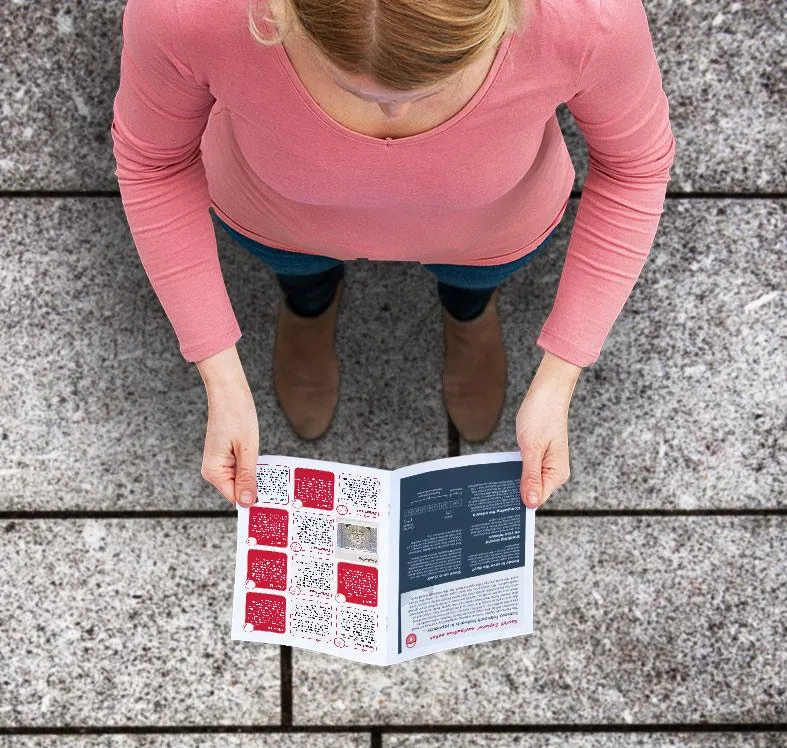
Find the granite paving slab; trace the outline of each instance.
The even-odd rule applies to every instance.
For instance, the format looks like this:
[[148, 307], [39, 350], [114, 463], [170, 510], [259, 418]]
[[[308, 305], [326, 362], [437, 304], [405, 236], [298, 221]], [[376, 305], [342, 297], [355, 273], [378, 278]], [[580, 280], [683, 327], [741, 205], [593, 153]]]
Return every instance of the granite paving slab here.
[[383, 748], [440, 748], [444, 747], [459, 748], [784, 748], [785, 733], [713, 733], [701, 734], [693, 733], [630, 734], [612, 733], [586, 734], [534, 734], [508, 733], [452, 734], [384, 735]]
[[[787, 506], [783, 477], [787, 472], [787, 424], [784, 403], [787, 398], [786, 296], [783, 258], [787, 252], [787, 203], [783, 200], [668, 200], [649, 258], [596, 363], [581, 372], [569, 413], [570, 480], [546, 503], [549, 508], [625, 508], [762, 508]], [[534, 344], [552, 307], [575, 215], [574, 209], [564, 220], [550, 248], [504, 284], [500, 307], [508, 359], [509, 379], [506, 404], [500, 423], [486, 443], [461, 445], [462, 453], [516, 449], [515, 417], [544, 353]]]
[[3, 136], [0, 151], [0, 190], [117, 190], [117, 183], [110, 131], [113, 102], [118, 87], [122, 41], [121, 24], [125, 3], [121, 0], [9, 0], [0, 4], [0, 54], [4, 73], [0, 81], [0, 97], [4, 102], [1, 117]]
[[385, 668], [349, 664], [327, 655], [293, 650], [294, 724], [394, 724], [429, 725], [684, 723], [783, 723], [787, 715], [785, 695], [787, 592], [785, 585], [784, 519], [780, 517], [552, 517], [536, 522], [534, 635], [453, 650]]
[[784, 136], [784, 113], [787, 97], [783, 58], [787, 35], [783, 9], [768, 0], [741, 2], [645, 0], [653, 42], [670, 106], [670, 117], [677, 143], [677, 153], [669, 188], [673, 191], [765, 191], [784, 192], [787, 188], [787, 140]]
[[66, 726], [278, 724], [280, 717], [280, 654], [278, 646], [247, 646], [230, 640], [236, 526], [231, 518], [164, 520], [55, 520], [7, 521], [0, 523], [0, 598], [4, 603], [0, 622], [0, 726]]
[[232, 734], [228, 733], [210, 734], [189, 734], [179, 733], [167, 735], [144, 734], [124, 735], [67, 736], [63, 735], [31, 736], [0, 736], [0, 748], [67, 748], [367, 748], [370, 739], [368, 735], [361, 733], [303, 734], [290, 733]]
[[[95, 198], [0, 200], [0, 255], [3, 265], [0, 287], [0, 466], [0, 503], [6, 509], [106, 509], [224, 509], [229, 504], [200, 476], [207, 412], [206, 393], [197, 369], [182, 359], [176, 338], [138, 259], [119, 200]], [[340, 400], [331, 430], [317, 442], [305, 442], [294, 434], [277, 404], [270, 377], [273, 331], [280, 292], [271, 273], [221, 231], [218, 241], [225, 279], [243, 335], [237, 346], [256, 402], [260, 426], [260, 452], [330, 459], [388, 469], [447, 455], [447, 420], [440, 393], [441, 321], [434, 280], [422, 267], [410, 263], [349, 263], [336, 336], [342, 374]], [[45, 500], [57, 484], [56, 503]]]
[[[776, 4], [765, 0], [720, 5], [713, 0], [678, 4], [668, 0], [648, 0], [644, 2], [668, 100], [678, 148], [671, 191], [784, 191], [787, 184], [787, 140], [783, 136], [783, 112], [787, 96], [780, 70], [786, 32]], [[0, 149], [0, 190], [117, 190], [110, 132], [113, 99], [118, 88], [123, 0], [83, 0], [79, 2], [14, 0], [0, 5], [0, 53], [7, 73], [0, 81], [4, 107], [1, 116], [5, 148]], [[564, 103], [557, 110], [577, 172], [577, 189], [584, 182], [587, 160], [583, 138]]]
[[[670, 192], [784, 192], [787, 185], [787, 140], [784, 136], [784, 111], [787, 101], [782, 59], [787, 37], [784, 21], [777, 4], [764, 1], [720, 3], [715, 0], [685, 3], [668, 0], [645, 0], [644, 4], [669, 106], [670, 120], [677, 145], [675, 161], [671, 170]], [[581, 188], [587, 173], [587, 149], [581, 131], [566, 105], [562, 103], [556, 112], [577, 174], [575, 188]]]

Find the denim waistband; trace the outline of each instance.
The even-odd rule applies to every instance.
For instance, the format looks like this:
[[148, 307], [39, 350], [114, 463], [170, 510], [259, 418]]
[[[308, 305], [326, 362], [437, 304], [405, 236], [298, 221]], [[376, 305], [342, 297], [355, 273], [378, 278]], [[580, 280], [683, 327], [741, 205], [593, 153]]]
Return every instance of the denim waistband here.
[[[277, 275], [310, 275], [324, 272], [342, 263], [342, 260], [323, 255], [294, 252], [270, 247], [244, 236], [222, 221], [211, 208], [210, 214], [215, 224], [221, 226], [235, 241], [257, 257]], [[497, 287], [507, 278], [529, 262], [548, 245], [559, 227], [555, 227], [541, 244], [529, 253], [511, 262], [498, 265], [482, 265], [424, 264], [425, 268], [435, 275], [443, 284], [464, 288], [482, 289]]]

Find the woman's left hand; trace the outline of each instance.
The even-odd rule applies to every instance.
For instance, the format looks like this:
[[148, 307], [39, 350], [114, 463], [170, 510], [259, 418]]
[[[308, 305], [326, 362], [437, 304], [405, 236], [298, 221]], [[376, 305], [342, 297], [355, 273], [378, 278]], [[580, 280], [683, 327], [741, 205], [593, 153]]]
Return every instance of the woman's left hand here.
[[568, 481], [570, 475], [568, 433], [568, 413], [572, 395], [581, 368], [553, 356], [547, 353], [517, 414], [516, 423], [517, 442], [521, 452], [523, 465], [521, 484], [521, 497], [527, 507], [536, 508], [545, 502], [555, 490]]

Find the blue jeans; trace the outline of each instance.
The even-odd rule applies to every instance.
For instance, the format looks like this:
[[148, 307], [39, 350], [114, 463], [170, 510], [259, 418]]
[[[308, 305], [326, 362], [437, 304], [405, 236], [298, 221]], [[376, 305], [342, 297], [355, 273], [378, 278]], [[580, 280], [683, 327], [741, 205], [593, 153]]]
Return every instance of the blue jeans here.
[[[293, 252], [267, 246], [240, 234], [216, 216], [211, 208], [210, 213], [214, 223], [222, 228], [238, 243], [259, 259], [275, 273], [292, 309], [306, 316], [314, 316], [328, 306], [333, 297], [336, 286], [344, 274], [344, 261], [332, 257]], [[557, 226], [534, 251], [514, 261], [498, 265], [479, 266], [475, 265], [424, 264], [425, 268], [436, 276], [438, 283], [438, 294], [444, 306], [458, 319], [472, 319], [483, 311], [490, 296], [504, 280], [528, 263], [548, 245], [557, 230]]]

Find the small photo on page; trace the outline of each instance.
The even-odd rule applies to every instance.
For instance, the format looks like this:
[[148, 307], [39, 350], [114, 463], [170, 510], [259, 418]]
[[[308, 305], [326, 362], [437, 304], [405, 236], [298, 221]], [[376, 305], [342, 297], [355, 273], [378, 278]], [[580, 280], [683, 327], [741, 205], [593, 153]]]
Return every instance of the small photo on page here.
[[377, 527], [371, 524], [355, 522], [347, 522], [339, 521], [337, 535], [337, 555], [349, 558], [357, 558], [361, 556], [377, 558]]

